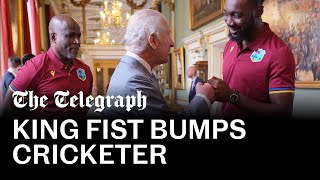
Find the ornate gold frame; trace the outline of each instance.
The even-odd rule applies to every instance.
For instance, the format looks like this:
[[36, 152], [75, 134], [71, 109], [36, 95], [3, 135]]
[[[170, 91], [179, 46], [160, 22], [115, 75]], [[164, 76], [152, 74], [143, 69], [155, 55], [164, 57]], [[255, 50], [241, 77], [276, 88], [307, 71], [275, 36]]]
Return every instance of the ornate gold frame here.
[[318, 81], [295, 81], [295, 87], [298, 88], [302, 88], [302, 89], [304, 88], [309, 89], [313, 89], [320, 88], [320, 82]]
[[190, 23], [189, 23], [191, 31], [202, 26], [208, 23], [221, 16], [223, 12], [224, 0], [219, 0], [221, 3], [221, 5], [219, 9], [215, 11], [211, 12], [205, 10], [201, 10], [202, 13], [209, 14], [199, 19], [201, 20], [196, 20], [195, 15], [196, 17], [194, 4], [197, 3], [197, 4], [201, 3], [196, 0], [189, 0], [190, 11], [188, 12], [190, 13], [189, 16], [190, 16], [189, 19]]
[[174, 50], [173, 54], [172, 65], [172, 73], [173, 71], [172, 77], [174, 81], [174, 87], [177, 89], [185, 89], [185, 67], [184, 52], [184, 48], [182, 47], [179, 48]]

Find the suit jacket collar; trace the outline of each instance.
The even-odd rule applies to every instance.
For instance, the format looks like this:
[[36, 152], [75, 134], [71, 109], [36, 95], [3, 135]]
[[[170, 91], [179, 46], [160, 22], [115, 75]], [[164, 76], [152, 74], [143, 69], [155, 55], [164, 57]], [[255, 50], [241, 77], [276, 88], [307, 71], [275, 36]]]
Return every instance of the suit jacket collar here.
[[152, 70], [151, 67], [146, 60], [145, 60], [136, 54], [129, 51], [127, 51], [126, 55], [131, 57], [137, 60], [147, 69], [150, 74], [152, 74]]
[[192, 81], [196, 81], [198, 77], [199, 76], [195, 76], [192, 80]]
[[[150, 80], [151, 81], [152, 81], [157, 88], [158, 89], [156, 90], [160, 90], [160, 88], [157, 78], [153, 75], [155, 74], [150, 74], [148, 70], [136, 59], [130, 56], [125, 55], [121, 60], [121, 62], [125, 63], [131, 66], [135, 69], [141, 72], [147, 76]], [[160, 93], [161, 95], [161, 92], [159, 91]]]
[[151, 79], [155, 78], [153, 74], [149, 74], [151, 73], [136, 59], [130, 56], [125, 55], [121, 60], [121, 62], [126, 63], [132, 66], [136, 69], [143, 72], [144, 74], [148, 75]]
[[15, 78], [16, 76], [16, 75], [12, 69], [10, 68], [9, 67], [8, 72], [10, 72]]

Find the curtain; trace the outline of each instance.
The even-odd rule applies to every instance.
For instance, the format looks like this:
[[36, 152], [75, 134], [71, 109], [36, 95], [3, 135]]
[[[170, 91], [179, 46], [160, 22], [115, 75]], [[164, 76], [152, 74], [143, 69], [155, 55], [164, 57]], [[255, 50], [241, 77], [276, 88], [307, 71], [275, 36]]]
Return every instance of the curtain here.
[[2, 25], [2, 40], [3, 44], [2, 48], [3, 54], [3, 61], [4, 69], [8, 69], [8, 65], [7, 61], [9, 57], [14, 55], [13, 46], [12, 36], [11, 21], [10, 8], [10, 4], [9, 0], [1, 0], [1, 7]]
[[[45, 5], [45, 9], [46, 25], [47, 29], [49, 26], [50, 19], [55, 16], [55, 15], [50, 5]], [[50, 37], [48, 34], [47, 39], [48, 37], [47, 42], [48, 43], [47, 46], [50, 47]]]
[[40, 34], [39, 22], [39, 18], [36, 6], [36, 1], [34, 0], [28, 0], [27, 5], [30, 31], [31, 50], [34, 55], [40, 54], [41, 47], [40, 49], [41, 43], [40, 38], [39, 34]]
[[[3, 74], [4, 74], [4, 65], [3, 52], [3, 48], [2, 33], [2, 18], [0, 18], [0, 82], [1, 82]], [[0, 16], [2, 11], [0, 7], [0, 9]]]
[[31, 49], [30, 36], [30, 30], [29, 25], [28, 21], [29, 23], [27, 8], [27, 2], [25, 1], [23, 1], [23, 21], [26, 23], [23, 23], [24, 35], [24, 54], [31, 53]]

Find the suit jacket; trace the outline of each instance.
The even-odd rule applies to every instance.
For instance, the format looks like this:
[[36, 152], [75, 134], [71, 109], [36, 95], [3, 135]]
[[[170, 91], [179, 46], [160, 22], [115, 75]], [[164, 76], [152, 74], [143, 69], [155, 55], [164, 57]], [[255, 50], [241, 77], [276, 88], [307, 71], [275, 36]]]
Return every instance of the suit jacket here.
[[189, 102], [191, 102], [191, 101], [194, 97], [196, 95], [196, 91], [195, 88], [197, 83], [200, 82], [204, 83], [204, 81], [200, 78], [197, 76], [195, 80], [194, 86], [190, 88], [189, 98]]
[[7, 91], [9, 87], [9, 86], [14, 78], [15, 78], [13, 74], [11, 72], [7, 71], [4, 75], [2, 79], [2, 84], [1, 82], [2, 88], [1, 86], [2, 90], [2, 96], [5, 97]]
[[[123, 108], [112, 106], [109, 108], [105, 108], [102, 112], [103, 118], [114, 119], [118, 118], [121, 119], [137, 118], [141, 119], [156, 118], [165, 118], [169, 117], [172, 118], [177, 116], [186, 118], [191, 117], [209, 117], [209, 113], [210, 111], [208, 105], [204, 99], [200, 96], [196, 96], [192, 102], [188, 106], [185, 110], [179, 113], [175, 113], [170, 111], [168, 106], [160, 90], [160, 88], [156, 78], [148, 72], [148, 70], [137, 60], [132, 57], [125, 55], [121, 60], [114, 72], [111, 78], [107, 93], [107, 96], [115, 96], [119, 95], [123, 97], [130, 96], [136, 96], [138, 91], [142, 91], [142, 95], [147, 95], [147, 105], [145, 109], [141, 110], [136, 106], [128, 112], [125, 107]], [[111, 102], [111, 106], [112, 104], [115, 102]]]

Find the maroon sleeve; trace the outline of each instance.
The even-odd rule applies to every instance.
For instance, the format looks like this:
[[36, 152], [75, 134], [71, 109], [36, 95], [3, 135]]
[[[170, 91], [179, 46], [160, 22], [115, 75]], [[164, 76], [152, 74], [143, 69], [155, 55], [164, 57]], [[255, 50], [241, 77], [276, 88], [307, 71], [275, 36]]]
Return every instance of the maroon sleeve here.
[[39, 68], [35, 63], [37, 58], [33, 58], [32, 60], [27, 61], [27, 63], [19, 70], [15, 79], [11, 82], [10, 87], [15, 91], [21, 91], [30, 90], [34, 90], [37, 85], [38, 79], [37, 75]]
[[292, 52], [287, 46], [283, 46], [275, 53], [275, 57], [271, 59], [270, 70], [269, 87], [269, 91], [294, 90], [295, 86], [295, 62], [294, 57]]

